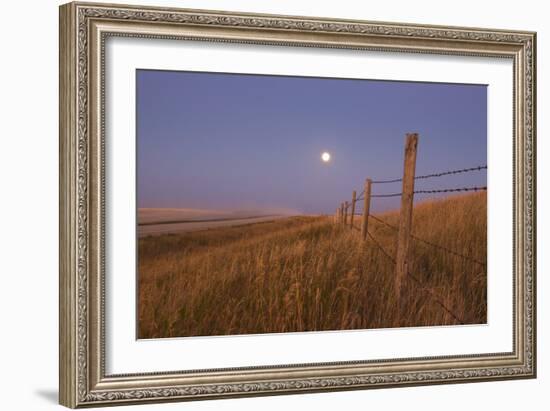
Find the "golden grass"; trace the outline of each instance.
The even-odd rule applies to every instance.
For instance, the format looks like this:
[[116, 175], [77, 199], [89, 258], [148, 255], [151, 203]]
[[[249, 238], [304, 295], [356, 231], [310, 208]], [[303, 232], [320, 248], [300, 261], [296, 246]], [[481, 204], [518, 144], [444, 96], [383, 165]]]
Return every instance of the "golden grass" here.
[[[402, 295], [401, 310], [393, 294], [394, 265], [370, 239], [364, 244], [356, 230], [332, 224], [331, 218], [302, 216], [277, 221], [189, 233], [143, 238], [139, 240], [139, 269], [138, 326], [139, 338], [286, 332], [444, 325], [457, 324], [457, 320], [439, 305], [444, 305], [466, 324], [486, 323], [486, 270], [484, 266], [439, 250], [417, 241], [412, 241], [413, 274], [420, 284], [407, 277]], [[480, 193], [421, 203], [415, 207], [413, 232], [417, 236], [482, 262], [486, 262], [486, 193]], [[395, 231], [370, 218], [369, 231], [390, 255], [395, 256]], [[398, 221], [398, 213], [376, 215], [394, 226]]]

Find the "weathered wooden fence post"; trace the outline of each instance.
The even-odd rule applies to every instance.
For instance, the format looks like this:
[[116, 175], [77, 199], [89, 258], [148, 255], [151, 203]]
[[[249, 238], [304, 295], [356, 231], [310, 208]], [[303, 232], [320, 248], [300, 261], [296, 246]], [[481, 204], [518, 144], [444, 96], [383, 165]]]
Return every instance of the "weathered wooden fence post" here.
[[363, 240], [367, 240], [368, 225], [368, 221], [370, 210], [370, 206], [371, 186], [372, 182], [371, 179], [366, 179], [364, 190], [364, 203], [362, 220], [361, 229], [361, 236]]
[[418, 134], [414, 133], [408, 133], [406, 137], [404, 161], [404, 171], [402, 183], [402, 190], [400, 214], [398, 238], [396, 257], [396, 267], [395, 290], [398, 303], [401, 296], [401, 290], [403, 279], [409, 271], [409, 248], [412, 224], [415, 171], [416, 159], [418, 140]]
[[340, 223], [343, 224], [344, 224], [344, 203], [341, 203], [340, 208]]
[[347, 201], [344, 204], [344, 225], [347, 225], [348, 217], [348, 209], [349, 205]]
[[337, 224], [339, 220], [338, 221], [339, 217], [339, 207], [337, 207], [335, 213], [333, 221], [336, 225]]
[[350, 222], [350, 228], [353, 228], [353, 223], [355, 211], [356, 196], [356, 192], [357, 191], [353, 190], [352, 195], [351, 209]]

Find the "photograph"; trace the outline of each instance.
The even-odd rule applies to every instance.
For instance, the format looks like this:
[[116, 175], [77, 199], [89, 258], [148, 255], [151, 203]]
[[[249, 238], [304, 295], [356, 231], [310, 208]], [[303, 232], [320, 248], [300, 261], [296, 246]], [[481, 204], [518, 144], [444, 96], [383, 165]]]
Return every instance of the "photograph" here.
[[487, 324], [487, 84], [446, 83], [140, 69], [136, 69], [136, 199], [137, 335], [138, 339], [403, 328]]

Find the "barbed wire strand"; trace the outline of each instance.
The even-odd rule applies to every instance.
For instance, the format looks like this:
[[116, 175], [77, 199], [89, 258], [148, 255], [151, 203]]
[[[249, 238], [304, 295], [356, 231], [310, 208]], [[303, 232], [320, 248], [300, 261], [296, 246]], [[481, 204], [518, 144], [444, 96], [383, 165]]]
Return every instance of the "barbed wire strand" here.
[[[486, 263], [484, 263], [473, 258], [462, 254], [448, 248], [431, 242], [411, 234], [411, 238], [424, 243], [431, 246], [442, 250], [454, 255], [486, 267]], [[380, 219], [373, 215], [369, 215], [369, 218], [373, 218], [375, 221], [379, 222], [396, 231], [400, 230], [396, 226], [392, 225], [381, 219]]]
[[[407, 273], [421, 288], [421, 290], [429, 294], [435, 303], [436, 303], [440, 306], [460, 324], [464, 325], [464, 321], [443, 303], [440, 299], [438, 295], [434, 293], [431, 289], [427, 287], [417, 278], [411, 273], [407, 271]], [[368, 230], [367, 234], [369, 237], [388, 259], [394, 264], [396, 264], [395, 259], [388, 253], [384, 249], [376, 239], [372, 235]]]
[[[415, 179], [425, 179], [437, 177], [441, 177], [447, 175], [457, 174], [482, 170], [487, 169], [487, 165], [481, 165], [479, 166], [455, 170], [451, 170], [442, 172], [416, 176]], [[402, 177], [397, 179], [385, 180], [378, 180], [372, 181], [372, 184], [379, 184], [394, 183], [402, 181]]]
[[400, 196], [402, 195], [401, 191], [400, 193], [382, 194], [375, 195], [371, 195], [371, 198], [380, 198], [395, 197]]
[[439, 305], [461, 325], [465, 324], [464, 320], [463, 320], [451, 310], [440, 300], [438, 296], [434, 291], [427, 287], [417, 278], [411, 273], [407, 272], [408, 275], [420, 286], [422, 290], [426, 292], [432, 297], [433, 301]]
[[387, 252], [375, 238], [371, 233], [371, 232], [367, 230], [367, 234], [368, 236], [382, 252], [387, 258], [391, 260], [393, 264], [396, 264], [396, 262], [394, 258]]
[[[417, 190], [412, 193], [416, 194], [423, 194], [444, 193], [453, 192], [484, 191], [488, 190], [486, 186], [476, 186], [472, 187], [465, 187], [447, 188], [443, 189], [425, 190]], [[385, 194], [371, 195], [371, 197], [380, 198], [394, 197], [401, 196], [402, 192], [398, 193], [393, 193]]]
[[383, 184], [392, 183], [401, 182], [402, 180], [402, 178], [397, 178], [399, 179], [385, 180], [375, 180], [371, 181], [371, 184]]
[[450, 175], [463, 173], [477, 171], [485, 170], [487, 169], [487, 165], [479, 165], [479, 166], [461, 169], [455, 170], [446, 171], [437, 173], [428, 174], [426, 175], [416, 176], [415, 179], [425, 179], [444, 176], [446, 175]]
[[477, 191], [486, 191], [488, 187], [484, 186], [478, 186], [480, 187], [474, 186], [476, 187], [466, 187], [452, 188], [442, 189], [426, 190], [422, 190], [414, 191], [415, 194], [424, 194], [439, 193], [456, 192]]

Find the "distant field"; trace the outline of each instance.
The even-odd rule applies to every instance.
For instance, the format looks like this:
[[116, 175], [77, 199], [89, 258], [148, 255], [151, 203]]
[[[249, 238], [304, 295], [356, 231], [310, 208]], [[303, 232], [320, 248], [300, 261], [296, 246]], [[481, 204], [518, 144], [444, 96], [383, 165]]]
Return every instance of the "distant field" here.
[[288, 217], [293, 214], [287, 210], [257, 210], [235, 211], [170, 208], [143, 208], [138, 210], [138, 235], [139, 237], [196, 231], [215, 228], [235, 226], [275, 220]]
[[[433, 295], [468, 324], [486, 323], [486, 268], [469, 260], [438, 250], [414, 240], [411, 252], [414, 275], [421, 284], [410, 279], [405, 282], [401, 312], [393, 293], [394, 265], [370, 239], [363, 244], [357, 231], [333, 223], [329, 217], [296, 216], [273, 221], [192, 232], [139, 238], [139, 269], [138, 326], [139, 338], [145, 338], [379, 328], [403, 326], [428, 326], [457, 324], [456, 320], [435, 301]], [[486, 261], [487, 239], [486, 193], [478, 193], [418, 204], [414, 210], [413, 232], [417, 236], [482, 262]], [[369, 230], [388, 253], [395, 256], [395, 231], [370, 218]], [[398, 213], [375, 215], [393, 225], [397, 225]]]

